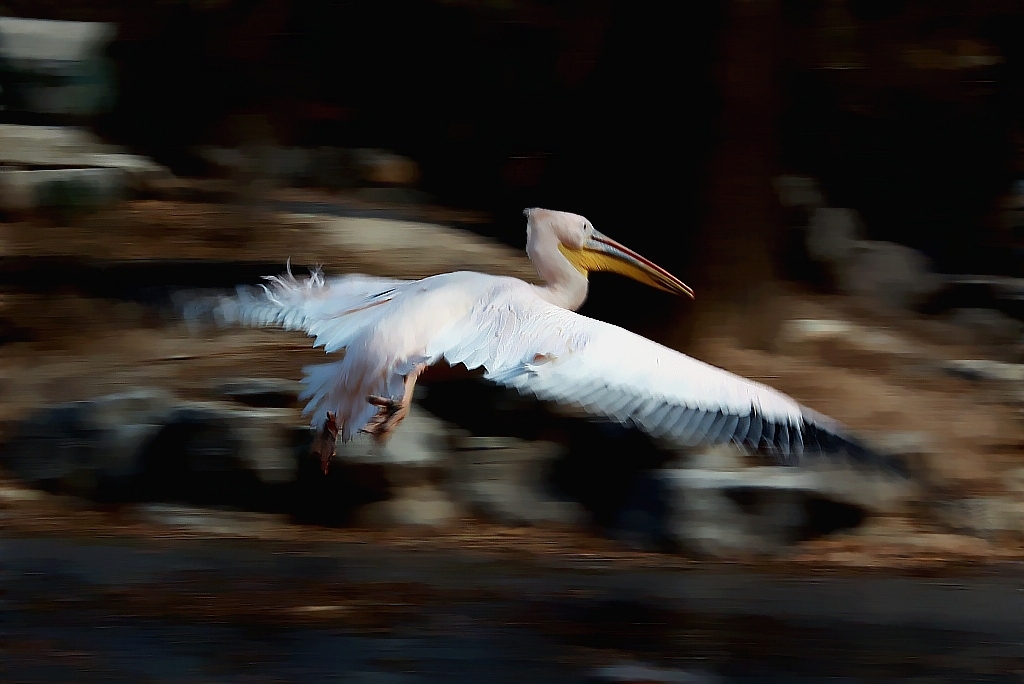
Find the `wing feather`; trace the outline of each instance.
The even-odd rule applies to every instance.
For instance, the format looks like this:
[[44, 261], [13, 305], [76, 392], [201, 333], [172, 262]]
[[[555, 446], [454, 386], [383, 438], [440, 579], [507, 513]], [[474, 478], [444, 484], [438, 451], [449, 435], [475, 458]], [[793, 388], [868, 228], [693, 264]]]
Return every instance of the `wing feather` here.
[[740, 420], [740, 416], [728, 413], [722, 413], [723, 419], [715, 438], [721, 442], [727, 442], [735, 440], [736, 428]]
[[718, 442], [711, 433], [711, 429], [716, 419], [722, 415], [714, 410], [702, 409], [700, 421], [694, 428], [688, 438], [686, 443], [690, 446], [695, 446], [704, 441], [714, 443]]
[[736, 423], [732, 431], [732, 441], [741, 445], [745, 444], [750, 431], [751, 423], [751, 417], [749, 414], [745, 416], [738, 416]]
[[343, 361], [307, 368], [307, 412], [314, 412], [314, 424], [328, 410], [338, 410], [345, 438], [364, 426], [375, 410], [365, 399], [368, 392], [395, 396], [401, 389], [401, 376], [418, 363], [464, 363], [469, 369], [484, 367], [484, 378], [542, 399], [577, 405], [594, 415], [637, 426], [651, 434], [686, 444], [734, 441], [774, 453], [786, 460], [795, 460], [806, 448], [843, 449], [859, 460], [871, 460], [872, 453], [849, 438], [839, 424], [802, 406], [781, 392], [704, 363], [618, 327], [546, 303], [537, 288], [518, 280], [465, 272], [445, 274], [417, 282], [357, 275], [326, 279], [318, 270], [302, 281], [289, 272], [269, 279], [263, 290], [241, 289], [236, 297], [222, 300], [214, 312], [222, 321], [303, 330], [328, 352], [347, 349]]
[[790, 434], [788, 425], [777, 425], [776, 435], [777, 439], [775, 441], [774, 446], [779, 450], [782, 457], [786, 457], [790, 452]]
[[[438, 348], [428, 353], [452, 361], [464, 357], [483, 365], [486, 379], [544, 399], [576, 405], [599, 417], [635, 426], [657, 437], [663, 436], [684, 444], [735, 442], [772, 452], [786, 462], [796, 461], [802, 453], [818, 444], [818, 434], [835, 435], [834, 445], [844, 449], [854, 442], [838, 424], [806, 408], [779, 391], [709, 365], [613, 325], [548, 304], [524, 285], [488, 295], [495, 298], [477, 307], [445, 337], [464, 341], [450, 348]], [[471, 340], [476, 353], [465, 351], [465, 340]], [[803, 432], [813, 427], [811, 438], [805, 439]]]
[[687, 406], [666, 402], [662, 398], [652, 396], [648, 398], [649, 403], [655, 401], [656, 407], [645, 418], [645, 423], [652, 426], [652, 432], [659, 437], [667, 433], [673, 433], [680, 429], [680, 423], [687, 418], [692, 416], [692, 412]]
[[755, 414], [751, 416], [751, 424], [747, 434], [745, 444], [754, 449], [759, 448], [763, 429], [763, 418], [759, 415]]
[[774, 423], [762, 416], [762, 427], [761, 440], [759, 444], [763, 445], [767, 448], [772, 448], [775, 444], [776, 430], [778, 426]]
[[289, 264], [286, 274], [264, 278], [270, 285], [237, 288], [236, 296], [217, 299], [213, 314], [219, 322], [227, 324], [242, 324], [254, 327], [277, 326], [289, 330], [303, 330], [317, 339], [317, 345], [332, 351], [343, 348], [365, 320], [380, 314], [372, 310], [392, 299], [398, 288], [413, 282], [358, 274], [326, 279], [319, 269], [312, 270], [309, 277], [300, 280], [293, 275]]

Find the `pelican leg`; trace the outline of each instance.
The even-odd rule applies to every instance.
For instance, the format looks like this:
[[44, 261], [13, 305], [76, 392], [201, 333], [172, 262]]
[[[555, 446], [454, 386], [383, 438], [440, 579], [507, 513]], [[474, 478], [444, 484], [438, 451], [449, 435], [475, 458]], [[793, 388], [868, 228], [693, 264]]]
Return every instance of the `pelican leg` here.
[[336, 418], [336, 414], [328, 411], [327, 416], [321, 429], [317, 434], [314, 440], [312, 450], [314, 455], [320, 456], [321, 466], [324, 476], [328, 473], [330, 461], [336, 453], [336, 445], [338, 433]]
[[367, 398], [369, 402], [379, 408], [378, 412], [362, 430], [372, 436], [378, 444], [384, 444], [398, 425], [408, 414], [417, 379], [427, 367], [425, 364], [420, 364], [407, 374], [404, 381], [404, 394], [401, 400], [371, 395]]

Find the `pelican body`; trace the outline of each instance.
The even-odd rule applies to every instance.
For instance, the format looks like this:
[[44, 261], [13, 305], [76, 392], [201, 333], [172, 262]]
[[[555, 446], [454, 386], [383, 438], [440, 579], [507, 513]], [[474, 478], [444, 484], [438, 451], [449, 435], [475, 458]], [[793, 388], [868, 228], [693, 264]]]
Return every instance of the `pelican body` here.
[[440, 362], [484, 370], [483, 378], [541, 399], [579, 406], [592, 415], [636, 427], [654, 436], [685, 445], [732, 442], [776, 456], [782, 463], [795, 464], [803, 454], [844, 450], [857, 460], [870, 460], [871, 452], [846, 435], [840, 424], [803, 406], [781, 392], [704, 363], [621, 328], [575, 313], [587, 297], [589, 272], [613, 271], [674, 294], [693, 297], [693, 291], [673, 275], [601, 233], [582, 215], [537, 208], [523, 211], [527, 219], [526, 251], [544, 284], [536, 285], [512, 278], [465, 271], [439, 274], [416, 281], [356, 275], [327, 278], [317, 269], [301, 280], [290, 273], [269, 277], [262, 290], [240, 289], [237, 296], [220, 300], [214, 311], [222, 322], [305, 331], [326, 353], [344, 352], [338, 361], [304, 368], [306, 412], [320, 432], [314, 446], [326, 471], [339, 436], [344, 443], [363, 431], [384, 442], [406, 415], [417, 378], [425, 368]]

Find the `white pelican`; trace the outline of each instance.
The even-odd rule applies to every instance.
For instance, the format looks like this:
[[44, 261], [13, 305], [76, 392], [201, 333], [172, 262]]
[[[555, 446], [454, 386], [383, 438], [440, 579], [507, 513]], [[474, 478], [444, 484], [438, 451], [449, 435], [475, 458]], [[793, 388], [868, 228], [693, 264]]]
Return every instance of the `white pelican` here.
[[591, 414], [638, 427], [653, 436], [688, 445], [729, 441], [776, 455], [783, 463], [795, 463], [803, 453], [843, 450], [858, 461], [878, 457], [847, 436], [840, 424], [803, 406], [781, 392], [704, 363], [621, 328], [574, 313], [587, 297], [589, 271], [614, 271], [673, 294], [693, 296], [693, 291], [673, 275], [599, 232], [584, 216], [536, 208], [527, 210], [527, 253], [545, 284], [540, 287], [514, 278], [471, 272], [444, 273], [419, 280], [399, 280], [355, 274], [326, 279], [318, 269], [302, 280], [291, 275], [269, 276], [262, 291], [240, 288], [237, 296], [218, 300], [213, 313], [222, 322], [306, 331], [328, 353], [345, 350], [340, 361], [304, 368], [306, 410], [319, 432], [315, 445], [326, 473], [338, 436], [345, 442], [360, 430], [383, 442], [407, 414], [415, 383], [425, 368], [442, 361], [484, 371], [483, 378], [545, 400], [577, 405]]

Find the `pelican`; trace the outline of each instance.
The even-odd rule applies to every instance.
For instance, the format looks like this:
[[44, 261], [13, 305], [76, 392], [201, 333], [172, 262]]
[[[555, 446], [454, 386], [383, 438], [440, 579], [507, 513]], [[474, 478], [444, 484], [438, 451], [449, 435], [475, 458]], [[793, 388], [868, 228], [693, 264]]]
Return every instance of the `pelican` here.
[[544, 285], [535, 285], [513, 278], [466, 271], [445, 273], [418, 280], [403, 280], [355, 274], [326, 278], [318, 268], [301, 280], [291, 273], [266, 277], [262, 289], [240, 288], [236, 296], [220, 298], [212, 310], [221, 323], [304, 331], [327, 353], [344, 352], [339, 361], [306, 367], [302, 398], [318, 435], [313, 446], [326, 473], [339, 437], [344, 443], [361, 431], [383, 444], [407, 415], [416, 381], [425, 369], [440, 362], [484, 370], [483, 378], [537, 398], [580, 407], [591, 415], [639, 428], [652, 436], [685, 445], [730, 442], [773, 455], [784, 464], [796, 464], [801, 456], [842, 450], [857, 460], [870, 461], [875, 454], [850, 437], [841, 425], [772, 388], [702, 362], [619, 327], [575, 313], [587, 297], [589, 272], [612, 271], [673, 294], [694, 297], [692, 289], [667, 271], [596, 230], [587, 218], [572, 213], [535, 208], [526, 210], [526, 251]]

